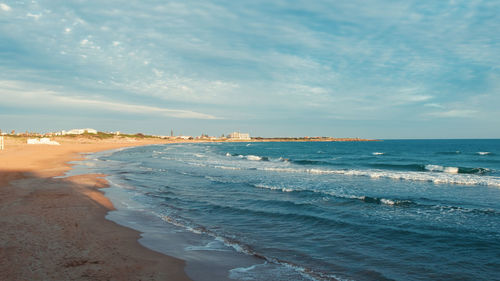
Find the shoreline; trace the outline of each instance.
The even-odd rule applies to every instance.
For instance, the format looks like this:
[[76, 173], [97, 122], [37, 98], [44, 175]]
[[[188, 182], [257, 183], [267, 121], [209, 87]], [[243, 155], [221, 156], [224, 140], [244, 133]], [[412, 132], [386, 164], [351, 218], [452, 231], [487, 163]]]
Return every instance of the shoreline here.
[[[176, 220], [175, 218], [159, 213], [149, 205], [133, 199], [134, 195], [141, 194], [125, 181], [120, 180], [120, 175], [132, 173], [120, 165], [106, 164], [99, 158], [111, 156], [116, 150], [107, 150], [102, 153], [94, 153], [87, 158], [77, 163], [71, 173], [76, 175], [91, 173], [98, 171], [107, 171], [107, 165], [111, 165], [109, 173], [106, 172], [106, 178], [110, 184], [110, 188], [104, 190], [105, 195], [114, 205], [116, 209], [108, 214], [106, 218], [120, 225], [134, 229], [141, 232], [141, 237], [138, 241], [141, 245], [158, 252], [181, 259], [185, 261], [185, 273], [194, 280], [204, 281], [219, 280], [274, 280], [277, 270], [292, 280], [327, 280], [338, 280], [337, 277], [319, 274], [315, 274], [308, 268], [295, 263], [268, 257], [257, 252], [247, 245], [239, 243], [213, 232], [197, 228]], [[259, 279], [248, 279], [251, 274], [260, 274]], [[194, 143], [187, 140], [185, 143]]]
[[[238, 271], [260, 265], [267, 260], [252, 254], [240, 251], [222, 241], [218, 241], [216, 237], [204, 232], [193, 231], [172, 221], [167, 217], [158, 214], [147, 206], [132, 199], [122, 186], [126, 183], [120, 181], [112, 171], [108, 173], [107, 167], [101, 166], [99, 158], [109, 156], [121, 150], [117, 148], [90, 154], [80, 161], [75, 161], [73, 169], [69, 171], [65, 177], [70, 177], [75, 175], [94, 174], [98, 171], [103, 171], [106, 175], [105, 177], [109, 184], [108, 188], [101, 190], [114, 206], [114, 210], [107, 213], [106, 219], [128, 228], [138, 231], [142, 234], [137, 241], [142, 245], [147, 248], [165, 255], [183, 260], [185, 264], [184, 271], [191, 280], [208, 281], [214, 280], [227, 281], [234, 280], [231, 276], [233, 271]], [[209, 250], [215, 244], [219, 244], [216, 250]], [[193, 143], [187, 141], [183, 143]]]
[[15, 139], [7, 139], [5, 150], [0, 151], [0, 223], [2, 227], [0, 234], [0, 260], [9, 261], [0, 264], [0, 279], [7, 280], [143, 280], [190, 280], [184, 271], [185, 261], [149, 249], [139, 243], [140, 232], [106, 219], [108, 212], [116, 209], [101, 189], [110, 186], [102, 174], [77, 175], [64, 178], [54, 178], [72, 169], [72, 165], [67, 162], [81, 160], [82, 153], [90, 153], [126, 147], [170, 143], [165, 140], [121, 140], [57, 139], [61, 146], [37, 145], [27, 145]]

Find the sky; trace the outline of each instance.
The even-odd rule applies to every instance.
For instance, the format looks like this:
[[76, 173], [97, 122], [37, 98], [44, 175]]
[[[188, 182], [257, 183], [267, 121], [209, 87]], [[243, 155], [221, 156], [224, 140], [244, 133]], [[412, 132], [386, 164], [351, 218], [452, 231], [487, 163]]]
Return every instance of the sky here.
[[371, 0], [327, 1], [322, 0], [272, 1], [251, 0], [177, 1], [160, 0], [120, 1], [82, 0], [14, 1], [0, 0], [0, 130], [46, 132], [90, 127], [98, 130], [169, 135], [172, 129], [176, 135], [198, 135], [204, 133], [217, 136], [235, 131], [248, 132], [252, 136], [317, 136], [381, 138], [500, 138], [500, 0], [401, 1]]

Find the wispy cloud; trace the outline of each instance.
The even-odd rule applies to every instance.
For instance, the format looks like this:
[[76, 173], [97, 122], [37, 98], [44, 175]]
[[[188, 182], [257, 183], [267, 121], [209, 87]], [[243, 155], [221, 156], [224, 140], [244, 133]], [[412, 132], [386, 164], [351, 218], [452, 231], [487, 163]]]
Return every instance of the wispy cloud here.
[[43, 14], [37, 14], [27, 13], [26, 16], [30, 18], [33, 18], [35, 20], [39, 20], [42, 15]]
[[478, 111], [467, 109], [450, 109], [452, 110], [433, 112], [431, 112], [427, 114], [429, 116], [441, 118], [467, 118], [476, 116], [477, 112]]
[[[333, 116], [337, 119], [361, 122], [369, 122], [417, 118], [458, 118], [481, 115], [500, 118], [499, 113], [487, 103], [473, 101], [478, 95], [494, 96], [498, 91], [495, 80], [499, 76], [500, 48], [497, 31], [500, 27], [500, 20], [496, 12], [500, 7], [499, 1], [444, 1], [424, 2], [416, 0], [397, 2], [387, 0], [365, 1], [358, 0], [348, 1], [231, 1], [227, 0], [159, 2], [128, 1], [119, 5], [112, 1], [85, 1], [60, 3], [27, 1], [9, 5], [0, 3], [2, 22], [0, 26], [0, 70], [3, 79], [38, 82], [52, 89], [62, 88], [79, 96], [62, 95], [69, 104], [100, 108], [114, 107], [133, 114], [142, 111], [171, 116], [193, 116], [210, 112], [241, 122], [258, 119], [305, 118], [316, 124], [323, 124]], [[99, 104], [92, 104], [97, 92]], [[150, 108], [137, 109], [136, 103]]]
[[2, 3], [0, 3], [0, 9], [7, 12], [11, 10], [11, 7], [6, 4]]
[[3, 100], [2, 104], [5, 106], [8, 105], [19, 107], [24, 106], [41, 109], [48, 107], [52, 108], [66, 108], [70, 107], [106, 111], [144, 115], [159, 115], [168, 117], [198, 119], [217, 119], [213, 115], [196, 112], [188, 110], [173, 109], [137, 104], [130, 104], [126, 103], [79, 96], [63, 95], [65, 94], [56, 91], [43, 89], [43, 85], [28, 85], [14, 81], [0, 81], [0, 90]]
[[424, 106], [434, 108], [444, 108], [444, 106], [440, 104], [436, 103], [426, 103], [428, 104], [424, 104]]

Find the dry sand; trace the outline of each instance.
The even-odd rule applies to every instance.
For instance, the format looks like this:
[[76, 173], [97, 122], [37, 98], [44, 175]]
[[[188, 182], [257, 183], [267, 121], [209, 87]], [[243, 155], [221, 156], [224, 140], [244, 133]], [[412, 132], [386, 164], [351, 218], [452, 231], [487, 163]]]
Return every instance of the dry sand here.
[[156, 139], [135, 140], [125, 139], [100, 140], [78, 139], [57, 139], [61, 146], [37, 145], [27, 145], [16, 139], [6, 138], [5, 151], [0, 151], [0, 280], [189, 280], [184, 271], [184, 261], [158, 253], [143, 247], [137, 241], [140, 235], [137, 231], [126, 228], [105, 219], [106, 213], [114, 207], [99, 189], [107, 186], [107, 182], [103, 179], [103, 175], [83, 175], [60, 179], [53, 178], [72, 168], [66, 162], [82, 158], [78, 153], [99, 151], [128, 146], [142, 145], [166, 142]]

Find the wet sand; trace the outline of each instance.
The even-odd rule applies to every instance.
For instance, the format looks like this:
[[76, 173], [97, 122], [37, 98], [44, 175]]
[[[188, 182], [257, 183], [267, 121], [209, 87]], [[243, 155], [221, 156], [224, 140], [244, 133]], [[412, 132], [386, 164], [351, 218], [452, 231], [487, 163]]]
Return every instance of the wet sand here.
[[158, 253], [141, 246], [138, 241], [140, 233], [105, 219], [106, 213], [114, 207], [99, 189], [107, 187], [107, 182], [103, 179], [103, 175], [82, 175], [65, 178], [53, 178], [62, 175], [72, 167], [66, 163], [81, 158], [80, 153], [100, 151], [129, 146], [143, 145], [167, 142], [159, 139], [114, 139], [104, 140], [55, 138], [61, 146], [39, 145], [28, 145], [17, 139], [6, 138], [5, 150], [0, 151], [0, 280], [189, 280], [184, 271], [185, 262], [181, 260]]

